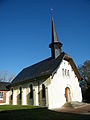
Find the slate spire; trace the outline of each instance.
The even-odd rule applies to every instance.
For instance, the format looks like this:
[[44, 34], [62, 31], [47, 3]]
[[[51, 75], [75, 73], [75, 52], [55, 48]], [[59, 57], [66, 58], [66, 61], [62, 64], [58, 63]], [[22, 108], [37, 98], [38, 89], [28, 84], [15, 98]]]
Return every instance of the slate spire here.
[[52, 42], [53, 43], [49, 44], [49, 46], [51, 49], [51, 54], [52, 58], [56, 59], [61, 53], [61, 51], [62, 43], [59, 42], [57, 34], [54, 23], [53, 16], [52, 18]]
[[52, 16], [52, 43], [57, 42], [59, 42], [57, 34], [54, 23], [53, 18]]

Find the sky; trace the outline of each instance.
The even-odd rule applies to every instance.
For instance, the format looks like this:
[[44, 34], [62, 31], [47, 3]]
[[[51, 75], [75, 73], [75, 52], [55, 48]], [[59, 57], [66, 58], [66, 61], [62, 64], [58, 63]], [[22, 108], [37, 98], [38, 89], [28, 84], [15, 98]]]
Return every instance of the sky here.
[[51, 42], [51, 18], [50, 9], [53, 8], [53, 16], [56, 29], [58, 36], [60, 42], [63, 43], [62, 50], [69, 54], [73, 59], [77, 66], [81, 64], [86, 60], [90, 60], [90, 0], [0, 0], [0, 71], [8, 71], [9, 74], [12, 74], [17, 75], [22, 69], [31, 65], [47, 58], [51, 56], [51, 51], [49, 47], [49, 45]]

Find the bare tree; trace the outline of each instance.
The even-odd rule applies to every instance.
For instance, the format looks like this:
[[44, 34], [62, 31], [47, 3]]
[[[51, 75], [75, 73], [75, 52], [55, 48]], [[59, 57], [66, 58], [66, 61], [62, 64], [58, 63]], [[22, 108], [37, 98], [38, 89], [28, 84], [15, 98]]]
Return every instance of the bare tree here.
[[88, 84], [88, 78], [90, 75], [90, 60], [86, 60], [83, 64], [84, 65], [80, 65], [78, 68], [79, 71], [83, 79], [84, 80], [80, 81], [80, 85], [82, 90], [83, 101], [86, 101], [86, 96], [87, 98], [86, 92], [88, 88], [87, 82]]
[[14, 79], [15, 75], [14, 74], [10, 74], [9, 76], [8, 71], [1, 71], [0, 74], [0, 82], [10, 82]]
[[83, 64], [84, 65], [80, 65], [78, 68], [79, 71], [81, 75], [84, 80], [88, 80], [88, 76], [90, 76], [90, 60], [86, 60]]
[[12, 81], [15, 77], [15, 75], [13, 74], [11, 74], [8, 79], [8, 82], [12, 82]]
[[2, 82], [6, 82], [8, 73], [7, 71], [1, 71], [0, 74], [0, 81]]

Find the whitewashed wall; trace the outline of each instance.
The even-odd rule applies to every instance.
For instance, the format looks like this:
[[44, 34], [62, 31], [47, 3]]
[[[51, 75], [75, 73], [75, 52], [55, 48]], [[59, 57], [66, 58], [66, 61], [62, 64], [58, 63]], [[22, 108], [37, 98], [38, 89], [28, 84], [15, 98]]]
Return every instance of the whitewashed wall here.
[[22, 105], [27, 105], [26, 92], [26, 88], [27, 90], [26, 85], [23, 85], [22, 88]]
[[[18, 98], [17, 97], [19, 93], [19, 90], [20, 86], [22, 87], [22, 105], [27, 105], [28, 104], [27, 101], [28, 103], [27, 95], [29, 91], [30, 93], [29, 89], [29, 85], [33, 83], [29, 83], [27, 84], [23, 84], [23, 85], [17, 86], [13, 88], [13, 105], [17, 105], [18, 103], [17, 104]], [[35, 85], [33, 84], [34, 93], [33, 97], [34, 97], [33, 105], [38, 106], [38, 84], [37, 86], [35, 82]], [[7, 95], [7, 104], [9, 104], [9, 95], [10, 95], [12, 94], [8, 94], [12, 91], [9, 91]], [[28, 91], [28, 92], [27, 93], [27, 91]]]
[[9, 90], [6, 94], [6, 103], [8, 106], [9, 102]]
[[[57, 71], [54, 75], [52, 78], [52, 76], [46, 80], [41, 80], [39, 88], [38, 89], [38, 85], [37, 81], [35, 84], [33, 81], [34, 97], [34, 102], [33, 100], [34, 104], [32, 104], [37, 106], [39, 105], [38, 102], [38, 90], [40, 87], [40, 91], [43, 83], [44, 83], [47, 88], [47, 96], [46, 100], [47, 102], [46, 104], [48, 105], [49, 109], [58, 108], [62, 107], [65, 103], [66, 102], [65, 93], [65, 88], [68, 87], [69, 87], [71, 91], [71, 95], [72, 101], [77, 101], [81, 102], [82, 100], [81, 88], [79, 86], [78, 78], [76, 76], [71, 66], [67, 61], [63, 60], [59, 67]], [[29, 90], [29, 85], [32, 83], [27, 83], [29, 84], [23, 84], [22, 87], [22, 105], [27, 105], [27, 100], [26, 98], [28, 93], [27, 92], [28, 88]], [[17, 97], [19, 89], [20, 86], [16, 86], [15, 88], [14, 86], [13, 97], [13, 105], [17, 105]], [[63, 68], [67, 70], [69, 70], [70, 74], [70, 78], [69, 76], [63, 76], [62, 71]], [[7, 93], [7, 104], [9, 104], [9, 93]]]
[[13, 93], [13, 105], [17, 105], [17, 90], [18, 89], [14, 88]]
[[[80, 89], [78, 79], [73, 71], [71, 66], [67, 61], [63, 60], [57, 71], [54, 75], [53, 78], [51, 76], [50, 80], [51, 78], [51, 83], [48, 87], [48, 91], [49, 95], [48, 94], [49, 98], [49, 109], [58, 108], [62, 107], [65, 103], [66, 102], [65, 93], [65, 88], [68, 87], [69, 87], [71, 91], [71, 95], [72, 101], [77, 101], [81, 102], [82, 100], [81, 87]], [[69, 70], [70, 73], [70, 77], [66, 76], [63, 76], [62, 71], [63, 68]]]
[[34, 105], [38, 106], [39, 105], [38, 102], [38, 84], [35, 88], [36, 93], [35, 91], [36, 98], [36, 100], [35, 98], [36, 104]]

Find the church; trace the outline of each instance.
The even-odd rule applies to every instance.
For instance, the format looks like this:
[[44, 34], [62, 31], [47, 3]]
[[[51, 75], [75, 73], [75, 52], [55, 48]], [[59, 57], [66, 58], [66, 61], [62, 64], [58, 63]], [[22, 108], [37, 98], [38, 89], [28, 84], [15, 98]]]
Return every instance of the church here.
[[41, 106], [45, 106], [49, 108], [50, 109], [59, 108], [63, 106], [66, 102], [78, 101], [81, 102], [82, 100], [82, 96], [81, 89], [79, 85], [79, 81], [82, 80], [82, 79], [73, 60], [69, 55], [62, 51], [62, 43], [60, 42], [59, 41], [55, 27], [54, 21], [52, 16], [52, 40], [50, 45], [49, 43], [49, 47], [51, 50], [51, 57], [48, 58], [40, 62], [28, 67], [23, 69], [14, 79], [9, 86], [9, 90], [10, 89], [7, 94], [8, 104], [17, 105], [26, 105]]

